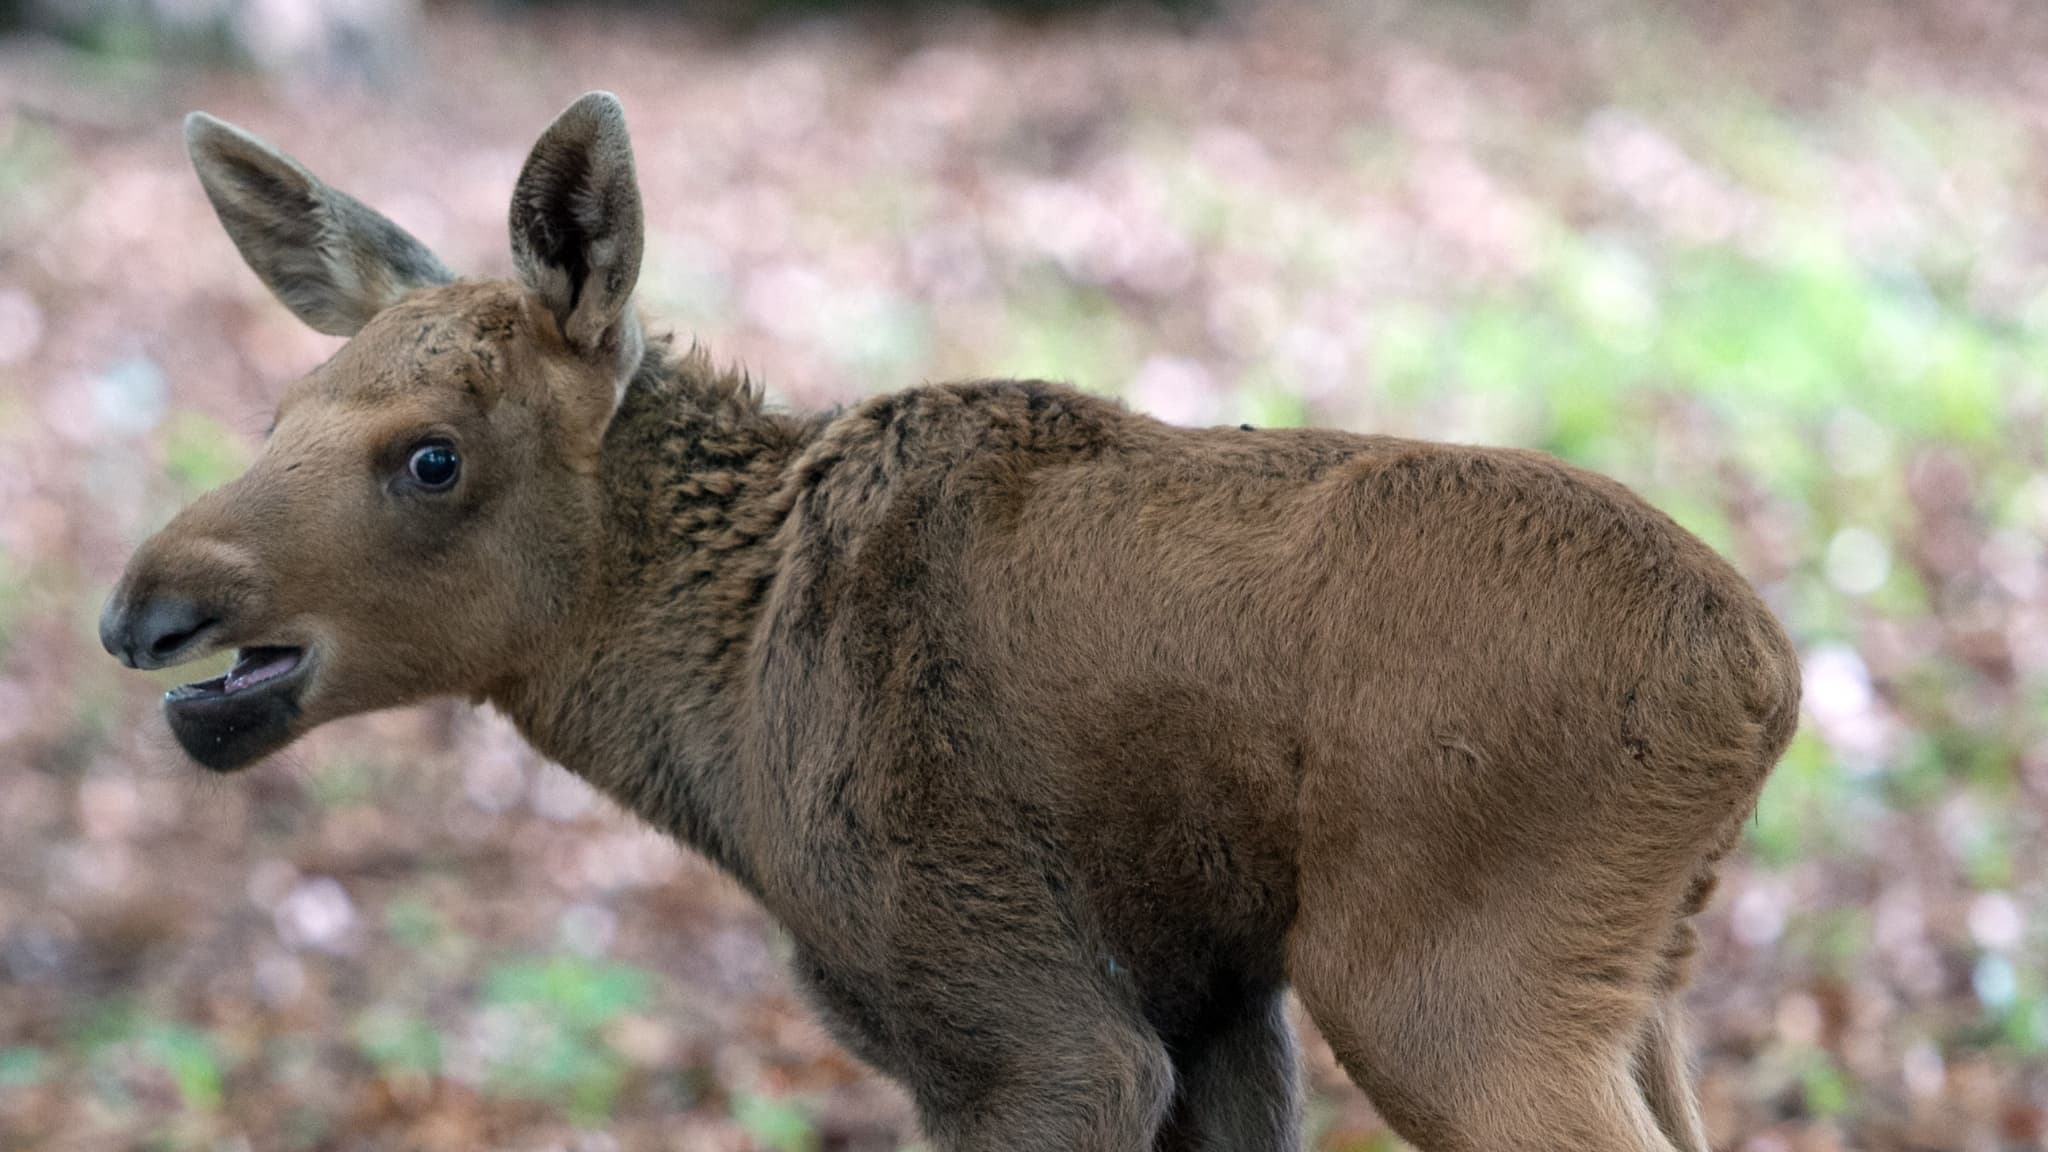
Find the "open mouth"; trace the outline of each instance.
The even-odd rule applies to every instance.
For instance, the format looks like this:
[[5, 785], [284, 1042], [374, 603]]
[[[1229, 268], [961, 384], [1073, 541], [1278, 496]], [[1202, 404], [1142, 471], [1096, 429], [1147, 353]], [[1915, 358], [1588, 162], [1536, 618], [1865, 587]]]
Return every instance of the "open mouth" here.
[[257, 647], [239, 650], [233, 667], [221, 676], [180, 686], [167, 694], [167, 701], [231, 696], [288, 676], [300, 666], [304, 654], [302, 649], [287, 647]]
[[232, 667], [221, 676], [180, 686], [165, 694], [163, 705], [173, 733], [188, 754], [205, 767], [222, 772], [238, 769], [291, 742], [293, 722], [300, 713], [299, 700], [311, 665], [306, 650], [296, 647], [266, 646], [241, 649]]

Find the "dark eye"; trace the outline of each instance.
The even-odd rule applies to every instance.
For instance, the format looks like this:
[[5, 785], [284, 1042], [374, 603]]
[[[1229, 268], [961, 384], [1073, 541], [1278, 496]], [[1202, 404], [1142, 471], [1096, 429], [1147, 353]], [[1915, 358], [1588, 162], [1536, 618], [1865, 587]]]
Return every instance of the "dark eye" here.
[[440, 491], [451, 487], [459, 476], [461, 459], [450, 444], [436, 442], [422, 445], [412, 452], [407, 467], [411, 478], [424, 489]]

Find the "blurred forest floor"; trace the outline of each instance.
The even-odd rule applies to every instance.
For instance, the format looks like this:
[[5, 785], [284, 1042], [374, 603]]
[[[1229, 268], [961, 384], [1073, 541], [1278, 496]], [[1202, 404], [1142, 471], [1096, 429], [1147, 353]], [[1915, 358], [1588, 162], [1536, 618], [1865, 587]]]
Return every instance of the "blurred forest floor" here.
[[[528, 753], [500, 719], [453, 704], [366, 718], [320, 732], [280, 764], [217, 781], [180, 765], [156, 716], [153, 685], [100, 653], [92, 621], [129, 548], [191, 495], [234, 474], [254, 451], [278, 387], [332, 351], [265, 296], [214, 222], [183, 157], [177, 117], [198, 106], [259, 131], [476, 274], [505, 272], [504, 206], [524, 150], [557, 109], [589, 87], [622, 94], [637, 144], [651, 234], [641, 299], [649, 314], [747, 364], [783, 402], [812, 407], [946, 375], [1036, 374], [1074, 381], [1178, 422], [1308, 423], [1541, 447], [1624, 478], [1734, 558], [1778, 607], [1807, 655], [1808, 716], [1712, 909], [1692, 1007], [1716, 1144], [1751, 1151], [2048, 1149], [2048, 560], [2048, 7], [2012, 0], [1653, 5], [1595, 1], [1339, 4], [1256, 4], [1205, 22], [1103, 11], [1032, 22], [980, 12], [821, 15], [736, 36], [647, 11], [429, 5], [417, 26], [353, 57], [269, 73], [192, 68], [129, 44], [0, 39], [0, 1147], [31, 1149], [893, 1149], [913, 1138], [903, 1100], [834, 1048], [789, 990], [776, 933], [734, 887]], [[1397, 1148], [1313, 1040], [1317, 1149]]]

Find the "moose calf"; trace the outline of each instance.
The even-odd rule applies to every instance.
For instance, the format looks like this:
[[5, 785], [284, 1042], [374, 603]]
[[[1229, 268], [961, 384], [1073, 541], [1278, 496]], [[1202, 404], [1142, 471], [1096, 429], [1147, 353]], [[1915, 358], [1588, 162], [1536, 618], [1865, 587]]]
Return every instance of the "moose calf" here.
[[1314, 430], [1179, 429], [1052, 383], [992, 380], [911, 388], [817, 417], [772, 411], [745, 380], [644, 331], [631, 303], [643, 250], [641, 205], [621, 106], [602, 92], [579, 99], [540, 138], [517, 181], [509, 214], [515, 281], [461, 281], [400, 228], [243, 131], [197, 113], [185, 125], [193, 164], [229, 236], [280, 301], [317, 330], [353, 339], [282, 396], [273, 435], [246, 475], [200, 498], [139, 549], [105, 608], [103, 644], [129, 666], [155, 669], [238, 647], [232, 671], [165, 696], [169, 726], [191, 757], [217, 772], [242, 768], [331, 718], [452, 694], [492, 703], [541, 751], [717, 863], [759, 899], [791, 935], [800, 980], [844, 1044], [909, 1088], [931, 1142], [943, 1150], [1285, 1149], [1299, 1144], [1297, 1057], [1282, 1003], [1291, 986], [1350, 1073], [1400, 1135], [1424, 1151], [1705, 1152], [1678, 1024], [1695, 914], [1796, 722], [1799, 665], [1787, 638], [1749, 585], [1704, 545], [1619, 485], [1541, 455]]

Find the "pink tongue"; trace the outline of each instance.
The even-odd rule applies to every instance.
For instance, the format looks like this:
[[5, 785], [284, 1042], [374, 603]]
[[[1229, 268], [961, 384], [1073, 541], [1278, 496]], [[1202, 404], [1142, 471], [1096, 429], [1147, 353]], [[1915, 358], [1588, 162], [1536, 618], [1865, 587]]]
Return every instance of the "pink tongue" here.
[[295, 651], [280, 651], [268, 655], [259, 662], [245, 666], [240, 662], [230, 671], [223, 685], [224, 691], [231, 693], [285, 674], [296, 666], [298, 655]]

